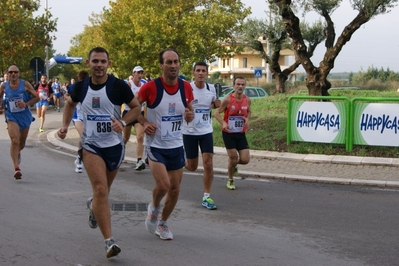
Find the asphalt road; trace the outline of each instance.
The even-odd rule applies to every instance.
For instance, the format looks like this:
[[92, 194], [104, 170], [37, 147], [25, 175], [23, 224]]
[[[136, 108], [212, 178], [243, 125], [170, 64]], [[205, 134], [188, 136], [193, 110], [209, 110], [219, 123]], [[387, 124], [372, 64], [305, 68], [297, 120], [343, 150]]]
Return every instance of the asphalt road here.
[[[8, 153], [9, 141], [5, 131], [0, 128], [0, 144], [3, 148], [0, 154], [2, 177], [0, 181], [0, 239], [0, 265], [201, 265], [399, 265], [399, 231], [396, 224], [399, 219], [399, 190], [369, 187], [248, 179], [236, 180], [237, 191], [230, 191], [225, 188], [226, 176], [216, 175], [212, 195], [219, 209], [212, 212], [201, 207], [202, 187], [201, 175], [185, 173], [179, 201], [168, 223], [174, 235], [174, 241], [163, 241], [147, 232], [144, 226], [146, 211], [140, 210], [150, 201], [153, 182], [149, 170], [137, 173], [131, 164], [123, 164], [111, 192], [113, 234], [123, 250], [118, 257], [106, 260], [102, 238], [98, 229], [90, 229], [87, 224], [87, 212], [85, 201], [91, 194], [91, 188], [85, 173], [75, 174], [73, 164], [74, 154], [58, 150], [47, 142], [43, 134], [32, 132], [28, 145], [22, 154], [22, 180], [16, 181], [12, 178], [13, 170]], [[114, 210], [118, 206], [137, 206], [138, 210]]]

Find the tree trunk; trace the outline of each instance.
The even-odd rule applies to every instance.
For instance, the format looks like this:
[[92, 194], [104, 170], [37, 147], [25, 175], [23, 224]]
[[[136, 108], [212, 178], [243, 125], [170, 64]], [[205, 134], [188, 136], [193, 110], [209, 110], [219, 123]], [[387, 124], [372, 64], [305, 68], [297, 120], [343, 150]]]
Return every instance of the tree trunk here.
[[285, 93], [285, 83], [288, 78], [288, 77], [281, 72], [279, 73], [275, 73], [274, 78], [275, 76], [275, 81], [276, 85], [274, 93], [276, 94], [279, 93]]
[[314, 71], [307, 73], [306, 81], [306, 85], [308, 89], [309, 93], [309, 95], [314, 96], [329, 96], [328, 90], [331, 86], [331, 83], [327, 80], [327, 76], [329, 72], [329, 71], [322, 73], [324, 72], [321, 73], [318, 68], [314, 68]]

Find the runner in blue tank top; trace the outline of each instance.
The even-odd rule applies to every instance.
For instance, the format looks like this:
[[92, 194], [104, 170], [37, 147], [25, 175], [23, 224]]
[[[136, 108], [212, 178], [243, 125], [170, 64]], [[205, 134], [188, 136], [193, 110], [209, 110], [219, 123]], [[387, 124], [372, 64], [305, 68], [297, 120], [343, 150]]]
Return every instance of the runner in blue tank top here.
[[8, 131], [11, 141], [10, 154], [14, 167], [14, 178], [18, 180], [23, 176], [19, 166], [21, 159], [21, 152], [25, 145], [32, 120], [32, 115], [29, 106], [33, 105], [39, 101], [39, 97], [30, 83], [20, 78], [20, 73], [19, 69], [16, 65], [12, 65], [8, 68], [9, 80], [0, 85], [0, 101], [3, 101], [3, 95], [6, 95], [4, 99], [5, 103], [5, 110], [2, 108], [3, 104], [0, 104], [0, 115], [5, 111], [6, 120], [8, 124]]

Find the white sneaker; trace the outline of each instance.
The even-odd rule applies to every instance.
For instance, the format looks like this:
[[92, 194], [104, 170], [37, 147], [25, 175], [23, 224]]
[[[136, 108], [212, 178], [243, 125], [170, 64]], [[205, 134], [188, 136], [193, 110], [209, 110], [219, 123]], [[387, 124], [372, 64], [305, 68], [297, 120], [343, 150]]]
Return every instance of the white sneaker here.
[[116, 241], [112, 238], [109, 240], [105, 240], [105, 244], [106, 256], [108, 258], [113, 257], [118, 255], [121, 251], [120, 247], [116, 244]]
[[75, 172], [80, 173], [82, 173], [83, 168], [83, 164], [81, 158], [78, 156], [75, 160], [74, 162], [76, 167], [75, 170]]
[[148, 214], [146, 218], [145, 223], [146, 228], [149, 232], [153, 234], [156, 232], [158, 224], [159, 209], [155, 209], [151, 202], [148, 206]]
[[157, 235], [163, 240], [173, 240], [173, 235], [170, 231], [168, 227], [166, 222], [163, 222], [163, 224], [159, 224], [155, 233]]
[[136, 165], [135, 170], [138, 171], [144, 170], [146, 168], [145, 163], [143, 160], [139, 160]]

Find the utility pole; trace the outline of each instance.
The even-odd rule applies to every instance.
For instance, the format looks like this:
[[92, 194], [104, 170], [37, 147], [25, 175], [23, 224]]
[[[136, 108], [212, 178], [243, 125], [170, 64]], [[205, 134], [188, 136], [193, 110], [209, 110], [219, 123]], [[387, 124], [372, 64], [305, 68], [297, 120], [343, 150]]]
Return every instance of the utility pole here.
[[[45, 57], [46, 73], [46, 74], [49, 79], [49, 65], [48, 50], [49, 48], [47, 44], [45, 47], [45, 51], [46, 59]], [[48, 10], [48, 0], [46, 0], [46, 4], [45, 7], [47, 13]]]
[[[267, 84], [270, 84], [272, 82], [272, 78], [270, 69], [270, 65], [271, 64], [267, 63], [266, 75], [266, 80]], [[268, 6], [269, 19], [268, 21], [269, 23], [269, 27], [272, 27], [272, 20], [270, 4]], [[271, 49], [270, 45], [269, 38], [267, 40], [267, 54], [270, 59], [271, 56]]]

